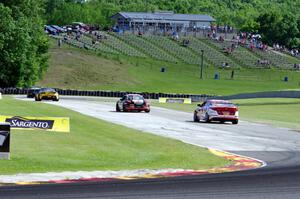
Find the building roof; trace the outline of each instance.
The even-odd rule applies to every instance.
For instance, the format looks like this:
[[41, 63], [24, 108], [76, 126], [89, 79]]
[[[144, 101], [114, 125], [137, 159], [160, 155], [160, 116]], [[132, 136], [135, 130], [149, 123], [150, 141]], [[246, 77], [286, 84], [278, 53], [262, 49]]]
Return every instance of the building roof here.
[[182, 21], [202, 21], [211, 22], [216, 20], [212, 17], [208, 15], [194, 14], [175, 14], [172, 12], [157, 12], [153, 13], [135, 12], [120, 12], [115, 15], [111, 17], [114, 18], [118, 15], [120, 15], [127, 19], [134, 19], [153, 20], [163, 20]]

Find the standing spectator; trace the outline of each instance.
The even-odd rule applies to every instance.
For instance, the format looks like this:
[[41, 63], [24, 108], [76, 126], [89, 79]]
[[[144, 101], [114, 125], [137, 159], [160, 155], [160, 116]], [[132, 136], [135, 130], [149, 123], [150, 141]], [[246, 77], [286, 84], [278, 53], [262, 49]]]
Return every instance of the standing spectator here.
[[62, 41], [60, 38], [58, 41], [58, 47], [61, 47]]

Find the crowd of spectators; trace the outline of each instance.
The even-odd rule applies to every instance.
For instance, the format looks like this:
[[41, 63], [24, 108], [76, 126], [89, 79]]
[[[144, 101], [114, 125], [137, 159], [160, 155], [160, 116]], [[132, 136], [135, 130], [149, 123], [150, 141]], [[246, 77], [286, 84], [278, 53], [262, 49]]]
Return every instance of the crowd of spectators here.
[[234, 31], [233, 27], [228, 25], [221, 26], [219, 25], [211, 25], [211, 32], [226, 33], [233, 33]]
[[295, 49], [287, 49], [285, 46], [281, 45], [277, 44], [279, 43], [274, 43], [273, 45], [273, 49], [280, 52], [289, 54], [294, 57], [300, 57], [300, 53], [298, 49], [294, 48]]

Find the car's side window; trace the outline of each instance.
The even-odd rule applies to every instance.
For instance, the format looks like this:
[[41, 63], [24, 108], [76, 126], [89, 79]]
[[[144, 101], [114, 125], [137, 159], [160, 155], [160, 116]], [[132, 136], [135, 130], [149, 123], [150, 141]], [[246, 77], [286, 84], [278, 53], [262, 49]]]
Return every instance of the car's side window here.
[[211, 103], [209, 102], [208, 101], [205, 105], [205, 108], [208, 108], [209, 107]]

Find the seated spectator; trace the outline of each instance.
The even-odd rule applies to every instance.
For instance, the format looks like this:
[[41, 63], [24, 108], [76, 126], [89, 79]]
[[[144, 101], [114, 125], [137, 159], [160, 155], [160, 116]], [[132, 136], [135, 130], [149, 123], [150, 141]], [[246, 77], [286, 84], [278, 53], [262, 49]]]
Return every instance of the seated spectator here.
[[257, 64], [262, 65], [269, 65], [272, 63], [268, 60], [259, 60], [258, 59]]
[[184, 39], [182, 45], [186, 47], [190, 44], [190, 40], [186, 39]]
[[226, 63], [224, 61], [221, 66], [222, 69], [224, 69], [226, 65]]
[[233, 51], [234, 50], [230, 47], [227, 47], [223, 49], [225, 54], [229, 54], [228, 55], [232, 53]]
[[219, 40], [220, 42], [224, 42], [224, 38], [221, 36], [220, 35]]
[[254, 48], [254, 44], [252, 43], [251, 44], [250, 42], [249, 47], [252, 51]]
[[221, 66], [222, 69], [230, 68], [229, 64], [227, 62], [223, 62]]

